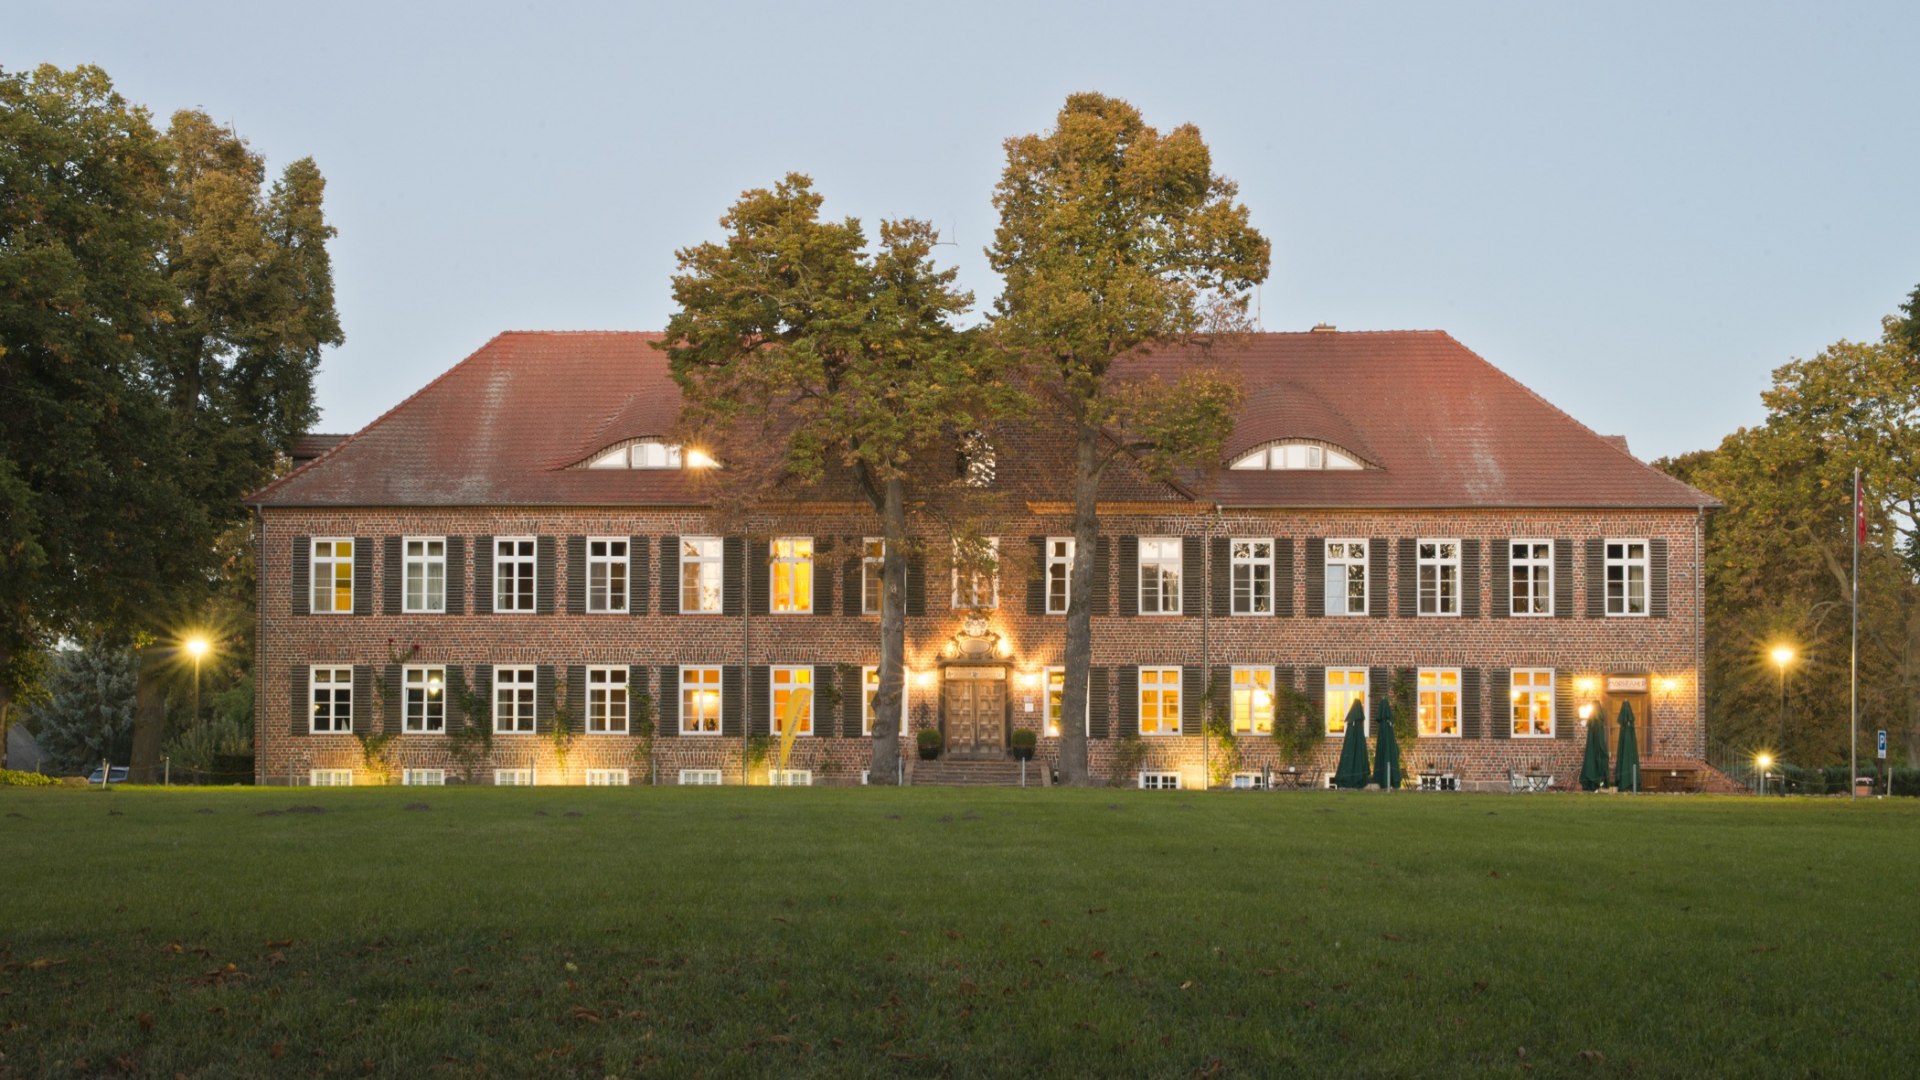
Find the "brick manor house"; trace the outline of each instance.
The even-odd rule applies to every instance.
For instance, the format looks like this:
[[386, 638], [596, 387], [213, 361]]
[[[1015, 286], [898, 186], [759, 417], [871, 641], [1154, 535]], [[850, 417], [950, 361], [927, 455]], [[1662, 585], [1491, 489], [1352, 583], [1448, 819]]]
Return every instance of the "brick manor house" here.
[[[620, 332], [504, 333], [353, 436], [309, 438], [297, 469], [253, 497], [260, 543], [256, 779], [265, 784], [434, 783], [532, 784], [861, 783], [868, 760], [878, 643], [878, 520], [848, 493], [798, 491], [748, 526], [723, 522], [700, 493], [725, 480], [725, 464], [669, 442], [681, 400], [652, 334]], [[1703, 776], [1703, 524], [1714, 500], [1632, 457], [1622, 439], [1597, 435], [1442, 332], [1343, 332], [1257, 334], [1208, 360], [1237, 372], [1246, 394], [1220, 467], [1184, 484], [1156, 482], [1124, 461], [1103, 479], [1093, 599], [1091, 698], [1084, 724], [1094, 773], [1149, 787], [1204, 786], [1221, 745], [1201, 737], [1204, 693], [1215, 685], [1236, 734], [1233, 786], [1322, 783], [1335, 762], [1349, 704], [1397, 694], [1410, 783], [1462, 788], [1576, 779], [1588, 722], [1632, 703], [1648, 778]], [[1014, 730], [1036, 731], [1038, 767], [1056, 755], [1070, 560], [1071, 443], [1044, 421], [990, 433], [999, 573], [963, 580], [924, 550], [909, 567], [905, 731], [941, 731], [946, 761], [1007, 760]], [[764, 740], [796, 688], [816, 690], [784, 773], [770, 775]], [[1278, 702], [1303, 700], [1314, 712], [1304, 749], [1269, 737]], [[907, 781], [953, 766], [918, 761], [911, 736], [901, 742]], [[447, 727], [467, 712], [486, 721], [487, 739], [451, 738]], [[1182, 362], [1157, 355], [1133, 362], [1142, 373]]]

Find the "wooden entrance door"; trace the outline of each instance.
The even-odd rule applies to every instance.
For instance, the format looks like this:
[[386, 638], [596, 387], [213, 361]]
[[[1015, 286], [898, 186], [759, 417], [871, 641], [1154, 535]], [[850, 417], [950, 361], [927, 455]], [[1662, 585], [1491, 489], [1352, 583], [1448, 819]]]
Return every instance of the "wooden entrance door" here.
[[1651, 708], [1650, 677], [1643, 675], [1609, 675], [1603, 685], [1602, 710], [1606, 722], [1607, 744], [1610, 757], [1618, 754], [1619, 720], [1622, 704], [1630, 705], [1635, 721], [1636, 744], [1642, 761], [1654, 756], [1654, 719]]
[[947, 753], [959, 757], [999, 757], [1004, 755], [1005, 697], [1006, 673], [1002, 667], [964, 668], [948, 669], [944, 691]]

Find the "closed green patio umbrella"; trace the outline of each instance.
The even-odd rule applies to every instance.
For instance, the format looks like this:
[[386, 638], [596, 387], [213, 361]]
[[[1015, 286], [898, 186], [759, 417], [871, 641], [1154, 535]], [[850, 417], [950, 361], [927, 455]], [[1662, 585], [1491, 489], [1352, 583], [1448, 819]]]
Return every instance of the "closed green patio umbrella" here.
[[1615, 785], [1618, 790], [1637, 792], [1640, 768], [1633, 714], [1630, 703], [1623, 703], [1619, 716], [1619, 735], [1615, 777]]
[[1588, 724], [1588, 734], [1580, 779], [1581, 789], [1591, 792], [1607, 785], [1610, 769], [1604, 731], [1604, 715], [1598, 715]]
[[1356, 699], [1345, 718], [1345, 731], [1340, 759], [1334, 777], [1335, 787], [1358, 790], [1364, 788], [1368, 781], [1368, 758], [1365, 731], [1365, 715], [1361, 703]]
[[1394, 790], [1403, 779], [1394, 727], [1390, 702], [1383, 696], [1376, 711], [1376, 731], [1377, 739], [1372, 783], [1387, 791]]

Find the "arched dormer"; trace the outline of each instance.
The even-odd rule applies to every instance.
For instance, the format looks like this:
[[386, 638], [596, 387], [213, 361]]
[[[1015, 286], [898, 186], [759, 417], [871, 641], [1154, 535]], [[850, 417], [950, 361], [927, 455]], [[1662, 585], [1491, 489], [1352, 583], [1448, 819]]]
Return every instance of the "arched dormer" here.
[[699, 449], [684, 449], [680, 445], [666, 442], [657, 438], [627, 439], [604, 449], [589, 457], [580, 467], [595, 470], [619, 469], [636, 470], [662, 470], [699, 469], [716, 467], [718, 463]]
[[1261, 445], [1233, 460], [1228, 467], [1233, 470], [1308, 471], [1331, 470], [1359, 470], [1367, 467], [1357, 456], [1335, 445], [1323, 441], [1302, 439], [1284, 439]]

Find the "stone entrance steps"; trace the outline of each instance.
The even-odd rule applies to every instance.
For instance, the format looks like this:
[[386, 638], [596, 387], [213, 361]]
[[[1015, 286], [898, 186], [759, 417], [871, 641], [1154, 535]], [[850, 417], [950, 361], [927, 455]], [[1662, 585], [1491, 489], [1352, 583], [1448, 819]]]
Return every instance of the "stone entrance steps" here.
[[[974, 760], [941, 758], [930, 761], [917, 761], [912, 765], [911, 784], [922, 786], [1019, 786], [1021, 782], [1021, 763], [1012, 759], [990, 760]], [[1027, 783], [1030, 787], [1045, 783], [1045, 766], [1037, 762], [1027, 762]]]

